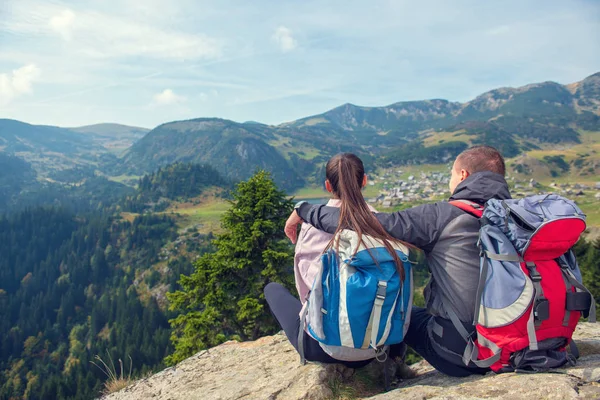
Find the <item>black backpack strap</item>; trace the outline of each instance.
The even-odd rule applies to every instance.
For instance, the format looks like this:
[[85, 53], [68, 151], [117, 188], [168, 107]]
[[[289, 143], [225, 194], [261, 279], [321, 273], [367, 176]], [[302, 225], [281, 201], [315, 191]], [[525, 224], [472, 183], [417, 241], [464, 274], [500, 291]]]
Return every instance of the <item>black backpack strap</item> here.
[[549, 317], [549, 303], [544, 294], [541, 284], [542, 277], [537, 270], [535, 263], [530, 261], [526, 262], [526, 266], [529, 272], [529, 275], [534, 287], [535, 291], [535, 296], [533, 308], [532, 312], [534, 313], [535, 321], [535, 327], [538, 328], [545, 319], [546, 321]]

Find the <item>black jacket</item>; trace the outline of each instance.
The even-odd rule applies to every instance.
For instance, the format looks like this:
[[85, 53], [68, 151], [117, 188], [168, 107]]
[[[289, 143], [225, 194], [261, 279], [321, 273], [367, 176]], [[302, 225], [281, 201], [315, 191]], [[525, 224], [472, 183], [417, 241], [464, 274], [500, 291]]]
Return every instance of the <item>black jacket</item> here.
[[[462, 321], [467, 322], [473, 321], [476, 292], [479, 276], [479, 256], [476, 244], [478, 238], [479, 220], [447, 202], [437, 202], [422, 205], [394, 213], [376, 213], [378, 220], [393, 237], [410, 243], [425, 251], [431, 278], [424, 293], [427, 304], [428, 313], [448, 319], [447, 311], [450, 306]], [[510, 195], [506, 181], [501, 175], [490, 172], [480, 172], [471, 175], [457, 186], [450, 200], [464, 199], [482, 204], [491, 198], [502, 199], [509, 199]], [[339, 208], [320, 205], [303, 204], [298, 210], [299, 217], [319, 229], [333, 234], [336, 230], [339, 218]]]

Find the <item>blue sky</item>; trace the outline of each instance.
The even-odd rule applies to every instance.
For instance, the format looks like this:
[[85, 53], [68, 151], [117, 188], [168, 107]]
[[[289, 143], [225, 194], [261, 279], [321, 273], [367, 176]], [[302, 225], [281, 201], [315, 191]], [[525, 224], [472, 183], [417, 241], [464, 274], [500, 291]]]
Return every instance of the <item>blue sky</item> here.
[[1, 0], [0, 5], [0, 118], [13, 118], [32, 123], [73, 126], [102, 122], [116, 122], [152, 128], [162, 122], [200, 117], [219, 117], [242, 121], [251, 120], [274, 124], [320, 113], [347, 102], [359, 105], [380, 106], [399, 101], [433, 98], [466, 101], [486, 91], [501, 86], [516, 86], [547, 80], [570, 84], [600, 70], [600, 1], [485, 1], [299, 0], [213, 1], [191, 0]]

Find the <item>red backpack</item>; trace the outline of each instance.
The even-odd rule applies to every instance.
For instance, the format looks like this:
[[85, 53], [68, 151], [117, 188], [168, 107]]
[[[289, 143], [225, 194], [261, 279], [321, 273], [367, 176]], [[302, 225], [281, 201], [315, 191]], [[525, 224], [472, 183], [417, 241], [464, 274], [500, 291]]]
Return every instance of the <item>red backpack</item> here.
[[[455, 327], [468, 342], [462, 360], [467, 365], [485, 368], [489, 367], [496, 372], [508, 372], [520, 370], [543, 371], [561, 366], [568, 362], [574, 363], [578, 351], [571, 341], [574, 330], [583, 313], [591, 322], [595, 322], [595, 303], [591, 293], [581, 284], [581, 274], [571, 249], [585, 229], [585, 216], [573, 202], [556, 195], [539, 195], [517, 200], [490, 200], [483, 206], [476, 203], [460, 200], [449, 203], [480, 219], [480, 229], [478, 245], [480, 249], [480, 278], [477, 292], [476, 309], [473, 323], [476, 328], [476, 339], [468, 334], [452, 310], [450, 316]], [[572, 344], [572, 355], [567, 352], [568, 344]]]

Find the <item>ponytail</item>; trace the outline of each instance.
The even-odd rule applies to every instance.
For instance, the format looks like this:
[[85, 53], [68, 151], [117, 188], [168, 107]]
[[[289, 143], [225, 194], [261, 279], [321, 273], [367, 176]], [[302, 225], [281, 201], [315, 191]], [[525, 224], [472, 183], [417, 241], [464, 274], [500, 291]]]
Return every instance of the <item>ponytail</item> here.
[[[362, 185], [364, 178], [364, 167], [362, 161], [356, 155], [349, 153], [342, 153], [331, 158], [326, 167], [326, 174], [335, 194], [341, 199], [339, 223], [333, 238], [344, 229], [350, 229], [356, 232], [359, 239], [357, 247], [354, 251], [353, 256], [357, 253], [359, 246], [363, 244], [377, 265], [376, 259], [370, 251], [368, 246], [363, 242], [363, 235], [367, 235], [381, 241], [393, 259], [400, 277], [404, 280], [405, 276], [403, 264], [391, 243], [401, 243], [410, 248], [415, 247], [393, 238], [383, 227], [373, 214], [361, 193]], [[327, 249], [333, 247], [335, 238], [328, 244]], [[335, 244], [336, 249], [339, 253], [339, 239]]]

